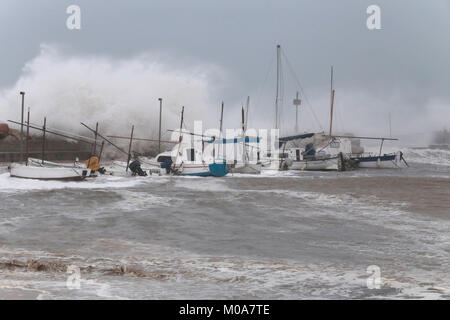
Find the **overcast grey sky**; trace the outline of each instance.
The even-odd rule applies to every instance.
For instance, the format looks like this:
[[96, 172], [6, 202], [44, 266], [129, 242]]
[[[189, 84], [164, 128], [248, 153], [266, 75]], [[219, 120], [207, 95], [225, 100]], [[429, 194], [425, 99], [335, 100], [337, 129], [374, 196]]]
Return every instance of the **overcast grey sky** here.
[[[239, 0], [215, 1], [199, 0], [131, 1], [109, 0], [3, 0], [0, 6], [0, 38], [3, 45], [0, 54], [0, 88], [13, 87], [23, 73], [24, 65], [39, 55], [41, 43], [54, 46], [66, 56], [101, 55], [116, 59], [125, 59], [145, 53], [154, 54], [172, 66], [213, 65], [224, 71], [225, 76], [214, 78], [213, 101], [219, 103], [223, 99], [235, 108], [250, 94], [254, 105], [259, 99], [258, 112], [252, 109], [254, 119], [264, 113], [271, 119], [275, 88], [274, 56], [276, 43], [281, 44], [323, 126], [328, 122], [329, 78], [330, 65], [334, 65], [337, 106], [339, 110], [338, 122], [342, 130], [358, 130], [376, 133], [380, 121], [384, 121], [389, 111], [400, 133], [428, 126], [450, 127], [450, 0], [421, 1], [417, 0], [301, 0], [291, 1]], [[285, 98], [283, 115], [288, 123], [292, 123], [292, 110], [291, 101], [297, 88], [295, 81], [286, 74], [285, 83]], [[369, 31], [366, 26], [366, 8], [374, 3], [381, 7], [381, 30]], [[82, 30], [67, 30], [65, 23], [68, 16], [65, 12], [69, 4], [80, 5]], [[305, 104], [302, 116], [313, 119]], [[288, 74], [287, 65], [284, 70]]]

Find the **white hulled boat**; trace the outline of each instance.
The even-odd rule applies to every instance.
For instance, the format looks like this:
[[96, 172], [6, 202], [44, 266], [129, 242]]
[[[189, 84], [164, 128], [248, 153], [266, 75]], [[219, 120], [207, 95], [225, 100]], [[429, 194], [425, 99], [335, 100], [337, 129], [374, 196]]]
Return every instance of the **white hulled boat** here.
[[13, 163], [8, 166], [11, 178], [12, 177], [29, 179], [48, 180], [61, 180], [78, 181], [83, 180], [91, 174], [91, 170], [86, 168], [68, 167], [49, 166], [45, 166], [29, 165], [17, 163]]

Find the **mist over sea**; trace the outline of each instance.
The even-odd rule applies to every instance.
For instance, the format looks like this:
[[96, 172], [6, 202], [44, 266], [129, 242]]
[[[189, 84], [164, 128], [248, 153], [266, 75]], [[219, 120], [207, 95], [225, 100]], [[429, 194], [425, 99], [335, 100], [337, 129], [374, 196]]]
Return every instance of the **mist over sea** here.
[[[10, 178], [4, 166], [0, 171], [0, 298], [61, 299], [247, 299], [345, 299], [349, 298], [366, 299], [450, 299], [450, 151], [408, 148], [403, 150], [410, 167], [401, 169], [361, 170], [346, 172], [272, 172], [256, 176], [235, 174], [221, 178], [157, 177], [129, 178], [108, 176], [81, 182], [47, 182]], [[379, 266], [381, 281], [379, 289], [368, 288], [368, 266]], [[78, 281], [74, 274], [74, 270], [80, 270]]]

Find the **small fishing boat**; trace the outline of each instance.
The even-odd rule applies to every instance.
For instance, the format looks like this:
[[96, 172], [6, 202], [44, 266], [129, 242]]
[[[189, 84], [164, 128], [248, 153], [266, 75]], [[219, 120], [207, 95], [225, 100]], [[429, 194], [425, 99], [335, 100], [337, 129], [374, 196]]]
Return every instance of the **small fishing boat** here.
[[78, 160], [77, 160], [72, 163], [58, 163], [45, 160], [43, 160], [35, 158], [28, 158], [28, 165], [42, 167], [42, 166], [49, 167], [54, 167], [75, 168], [86, 168], [86, 165], [83, 164], [78, 162]]
[[12, 177], [29, 179], [48, 180], [55, 180], [74, 181], [78, 181], [83, 180], [90, 175], [91, 170], [86, 168], [66, 167], [58, 167], [56, 166], [52, 167], [46, 166], [28, 165], [16, 163], [11, 163], [8, 168], [11, 176]]
[[[42, 128], [30, 125], [30, 110], [28, 110], [27, 124], [10, 120], [10, 122], [22, 125], [26, 125], [26, 137], [25, 141], [26, 145], [25, 163], [13, 163], [8, 166], [8, 169], [11, 177], [27, 179], [50, 180], [78, 181], [83, 180], [91, 175], [92, 170], [75, 162], [71, 164], [65, 164], [52, 162], [44, 160], [45, 158], [46, 140], [46, 133], [49, 133], [66, 138], [90, 144], [93, 144], [83, 138], [71, 136], [60, 130], [48, 130], [47, 125], [46, 118], [44, 118], [44, 124]], [[42, 147], [42, 160], [28, 157], [29, 152], [28, 151], [29, 147], [28, 142], [30, 137], [29, 132], [30, 128], [32, 128], [43, 132]]]

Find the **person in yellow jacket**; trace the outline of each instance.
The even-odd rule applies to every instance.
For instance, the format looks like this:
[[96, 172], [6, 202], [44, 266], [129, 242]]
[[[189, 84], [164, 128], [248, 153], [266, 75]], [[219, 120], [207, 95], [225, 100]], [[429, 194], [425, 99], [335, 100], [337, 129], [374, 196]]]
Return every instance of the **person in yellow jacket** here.
[[104, 174], [106, 171], [103, 167], [100, 166], [98, 157], [94, 156], [93, 156], [86, 160], [86, 165], [89, 170], [90, 168], [92, 172], [97, 171], [100, 173]]

